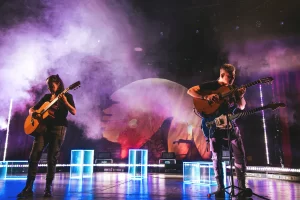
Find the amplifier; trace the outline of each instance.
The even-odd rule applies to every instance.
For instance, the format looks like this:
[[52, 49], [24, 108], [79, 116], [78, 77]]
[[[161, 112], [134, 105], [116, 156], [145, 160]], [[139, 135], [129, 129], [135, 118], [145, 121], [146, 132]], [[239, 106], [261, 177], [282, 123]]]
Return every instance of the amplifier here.
[[176, 159], [159, 159], [159, 164], [176, 164]]
[[113, 163], [113, 159], [95, 159], [95, 164], [104, 164]]

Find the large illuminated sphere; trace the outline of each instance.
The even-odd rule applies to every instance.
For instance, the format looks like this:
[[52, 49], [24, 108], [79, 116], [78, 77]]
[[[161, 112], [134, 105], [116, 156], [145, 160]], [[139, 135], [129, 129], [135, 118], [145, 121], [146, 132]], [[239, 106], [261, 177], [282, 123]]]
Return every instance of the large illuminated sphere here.
[[210, 153], [205, 151], [206, 147], [205, 139], [200, 128], [201, 119], [193, 113], [193, 103], [192, 99], [187, 93], [187, 88], [177, 83], [165, 79], [153, 78], [148, 79], [138, 80], [123, 87], [111, 95], [111, 101], [117, 102], [103, 111], [107, 114], [103, 118], [103, 123], [104, 129], [103, 136], [113, 142], [117, 142], [121, 144], [121, 158], [125, 158], [128, 154], [128, 149], [133, 148], [139, 148], [145, 144], [159, 129], [164, 121], [171, 117], [173, 118], [167, 137], [168, 145], [167, 150], [183, 156], [187, 154], [190, 144], [187, 143], [173, 144], [173, 142], [181, 139], [193, 140], [200, 155], [204, 160], [210, 158]]

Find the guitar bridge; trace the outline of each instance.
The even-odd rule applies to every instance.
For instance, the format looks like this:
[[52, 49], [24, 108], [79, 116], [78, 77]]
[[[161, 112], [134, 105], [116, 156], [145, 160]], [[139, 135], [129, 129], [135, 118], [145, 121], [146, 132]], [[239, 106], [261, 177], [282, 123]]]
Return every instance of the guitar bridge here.
[[230, 128], [232, 127], [230, 122], [229, 124], [227, 123], [227, 119], [226, 117], [222, 115], [222, 116], [219, 117], [214, 120], [215, 121], [216, 127], [221, 128], [219, 129], [223, 129], [227, 128], [227, 125], [229, 125], [229, 129]]
[[224, 119], [220, 118], [216, 118], [218, 119], [215, 119], [215, 122], [216, 126], [219, 126], [224, 124]]

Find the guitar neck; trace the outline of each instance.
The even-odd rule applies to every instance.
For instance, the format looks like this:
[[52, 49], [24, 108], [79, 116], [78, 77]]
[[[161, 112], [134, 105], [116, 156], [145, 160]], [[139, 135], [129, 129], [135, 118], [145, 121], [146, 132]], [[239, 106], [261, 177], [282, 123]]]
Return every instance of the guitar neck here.
[[259, 80], [252, 82], [241, 86], [237, 88], [239, 89], [243, 87], [247, 88], [261, 83], [261, 81]]
[[247, 88], [261, 83], [261, 81], [259, 80], [252, 82], [241, 86], [234, 89], [222, 95], [222, 98], [224, 98], [228, 96], [233, 95], [231, 94], [237, 91], [237, 90], [243, 87]]
[[230, 121], [231, 120], [233, 120], [238, 118], [241, 117], [253, 114], [259, 111], [264, 110], [270, 107], [267, 105], [265, 106], [256, 108], [248, 111], [245, 111], [229, 116]]
[[[51, 107], [51, 106], [57, 102], [59, 98], [58, 99], [58, 95], [54, 100], [51, 101], [51, 103], [49, 103], [47, 107], [40, 113], [43, 114]], [[59, 94], [64, 94], [69, 91], [69, 88], [66, 89], [62, 92]]]

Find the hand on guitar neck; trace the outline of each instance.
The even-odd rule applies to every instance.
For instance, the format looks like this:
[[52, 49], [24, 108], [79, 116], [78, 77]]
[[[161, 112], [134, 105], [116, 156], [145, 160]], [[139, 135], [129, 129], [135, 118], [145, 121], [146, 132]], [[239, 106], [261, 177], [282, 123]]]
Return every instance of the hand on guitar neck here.
[[[203, 97], [203, 99], [209, 101], [216, 102], [220, 100], [220, 96], [218, 94], [212, 93], [214, 94], [210, 94]], [[237, 91], [237, 94], [241, 100], [243, 98], [246, 91], [246, 88], [245, 87], [241, 87], [243, 88], [239, 88]]]
[[62, 101], [63, 103], [67, 104], [68, 102], [66, 96], [63, 94], [59, 94], [58, 97], [58, 99]]
[[242, 87], [238, 89], [237, 92], [238, 96], [241, 98], [243, 98], [246, 92], [246, 88], [244, 87]]

